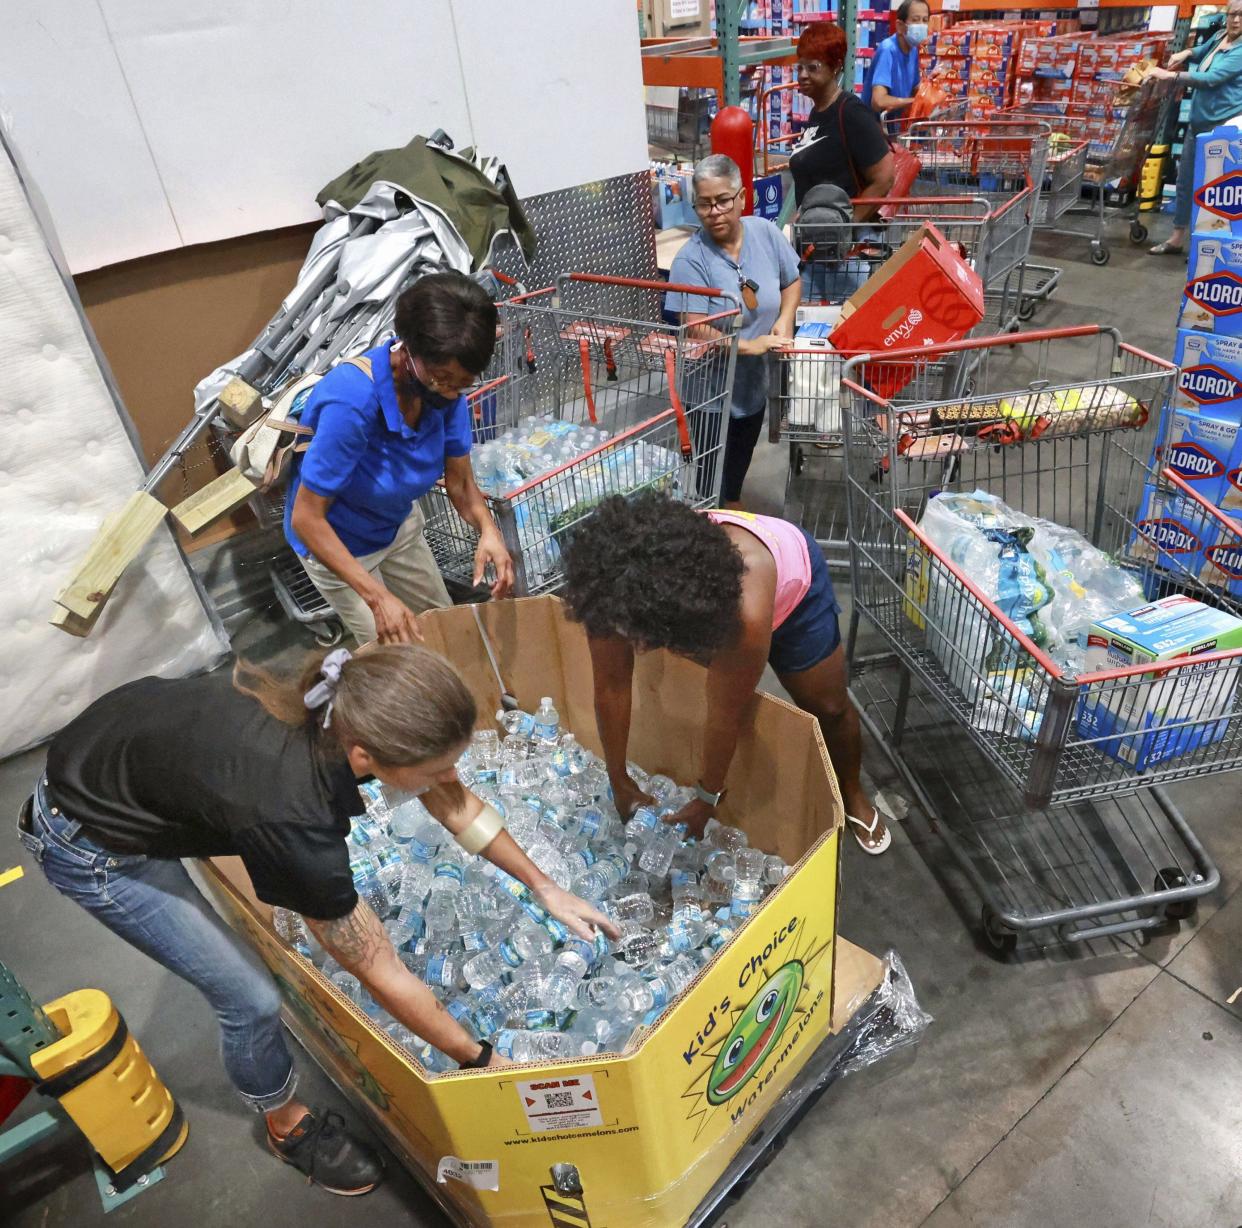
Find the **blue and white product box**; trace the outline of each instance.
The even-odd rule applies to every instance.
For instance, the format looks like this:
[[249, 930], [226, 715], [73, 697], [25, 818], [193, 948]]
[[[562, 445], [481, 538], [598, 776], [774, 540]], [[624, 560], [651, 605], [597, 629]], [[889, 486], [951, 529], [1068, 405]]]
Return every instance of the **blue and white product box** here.
[[[1227, 734], [1238, 674], [1236, 668], [1209, 663], [1189, 664], [1157, 674], [1146, 674], [1092, 685], [1080, 700], [1076, 725], [1080, 736], [1097, 740], [1096, 748], [1140, 772], [1218, 741]], [[1242, 647], [1242, 620], [1184, 595], [1172, 595], [1134, 610], [1106, 617], [1093, 624], [1088, 634], [1086, 672], [1094, 672], [1197, 656]]]
[[1180, 371], [1172, 403], [1175, 409], [1218, 408], [1232, 407], [1242, 418], [1242, 337], [1231, 337], [1190, 329], [1179, 329], [1174, 360]]
[[1191, 230], [1194, 235], [1242, 235], [1242, 128], [1223, 127], [1198, 137], [1196, 143], [1194, 189], [1192, 203]]
[[1149, 483], [1145, 488], [1136, 523], [1137, 532], [1129, 551], [1132, 561], [1152, 565], [1168, 573], [1172, 579], [1188, 583], [1199, 577], [1206, 560], [1206, 550], [1217, 544], [1221, 528], [1219, 522], [1199, 504], [1175, 491], [1159, 488]]
[[784, 198], [782, 177], [779, 173], [755, 179], [754, 184], [755, 199], [754, 210], [755, 215], [776, 223], [780, 216]]
[[1242, 236], [1194, 234], [1190, 240], [1188, 272], [1178, 323], [1180, 329], [1191, 329], [1229, 336], [1242, 335]]
[[1233, 597], [1242, 597], [1242, 519], [1236, 519], [1236, 532], [1230, 532], [1222, 526], [1213, 545], [1206, 547], [1204, 551], [1204, 561], [1200, 571], [1200, 578], [1204, 583]]
[[1222, 502], [1228, 485], [1227, 474], [1237, 446], [1242, 424], [1237, 408], [1204, 404], [1195, 409], [1174, 411], [1166, 444], [1160, 456], [1161, 466], [1170, 468], [1195, 489], [1198, 494], [1215, 507]]

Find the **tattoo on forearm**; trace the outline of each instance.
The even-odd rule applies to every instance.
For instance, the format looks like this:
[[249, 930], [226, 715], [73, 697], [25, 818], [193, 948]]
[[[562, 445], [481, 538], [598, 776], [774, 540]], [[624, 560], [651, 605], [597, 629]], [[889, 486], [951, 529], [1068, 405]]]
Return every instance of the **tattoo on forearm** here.
[[337, 960], [342, 966], [350, 968], [364, 968], [368, 966], [382, 946], [385, 936], [374, 913], [365, 902], [359, 901], [354, 910], [343, 918], [319, 924], [319, 941]]

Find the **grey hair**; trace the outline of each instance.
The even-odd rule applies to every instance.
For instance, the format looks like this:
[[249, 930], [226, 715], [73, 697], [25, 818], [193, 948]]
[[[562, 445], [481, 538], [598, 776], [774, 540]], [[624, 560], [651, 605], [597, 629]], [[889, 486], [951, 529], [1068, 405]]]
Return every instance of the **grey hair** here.
[[701, 180], [712, 178], [725, 179], [736, 193], [742, 186], [741, 172], [736, 162], [731, 158], [722, 154], [711, 154], [700, 160], [693, 169], [692, 184], [696, 197]]

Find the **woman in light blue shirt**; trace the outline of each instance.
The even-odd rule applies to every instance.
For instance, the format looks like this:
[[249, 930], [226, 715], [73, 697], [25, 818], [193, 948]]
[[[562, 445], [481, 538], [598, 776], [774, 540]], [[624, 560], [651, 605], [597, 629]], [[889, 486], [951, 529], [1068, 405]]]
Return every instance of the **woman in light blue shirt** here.
[[[1198, 137], [1242, 114], [1242, 0], [1229, 0], [1224, 31], [1170, 57], [1169, 68], [1152, 68], [1149, 74], [1157, 79], [1174, 80], [1193, 87], [1190, 114], [1179, 160], [1173, 229], [1168, 238], [1151, 249], [1152, 255], [1183, 253], [1190, 220], [1194, 181], [1196, 141]], [[1191, 66], [1189, 70], [1179, 71], [1183, 64]]]
[[[790, 346], [801, 289], [798, 256], [781, 231], [767, 219], [743, 215], [743, 185], [738, 164], [724, 155], [711, 155], [698, 162], [693, 175], [694, 207], [703, 225], [684, 245], [673, 261], [669, 280], [675, 284], [715, 287], [728, 291], [742, 302], [742, 314], [731, 410], [726, 440], [720, 498], [725, 507], [740, 507], [742, 486], [761, 430], [768, 393], [767, 353]], [[671, 292], [666, 295], [666, 310], [680, 313], [683, 323], [691, 324], [734, 305], [728, 300]]]

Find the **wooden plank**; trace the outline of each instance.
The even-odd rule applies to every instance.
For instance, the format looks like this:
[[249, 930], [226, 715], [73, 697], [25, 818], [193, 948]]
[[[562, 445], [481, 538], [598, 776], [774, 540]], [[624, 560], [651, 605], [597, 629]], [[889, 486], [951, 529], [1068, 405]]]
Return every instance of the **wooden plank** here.
[[98, 603], [94, 614], [88, 619], [83, 619], [62, 606], [54, 604], [53, 608], [54, 612], [48, 623], [67, 633], [83, 639], [90, 634], [107, 599], [103, 602]]
[[73, 576], [55, 599], [58, 604], [82, 620], [90, 621], [105, 601], [121, 575], [138, 554], [168, 512], [165, 506], [146, 491], [136, 491], [116, 516], [106, 520]]
[[191, 534], [197, 533], [209, 524], [242, 504], [257, 493], [257, 487], [236, 468], [232, 468], [172, 508], [171, 513], [178, 523]]

